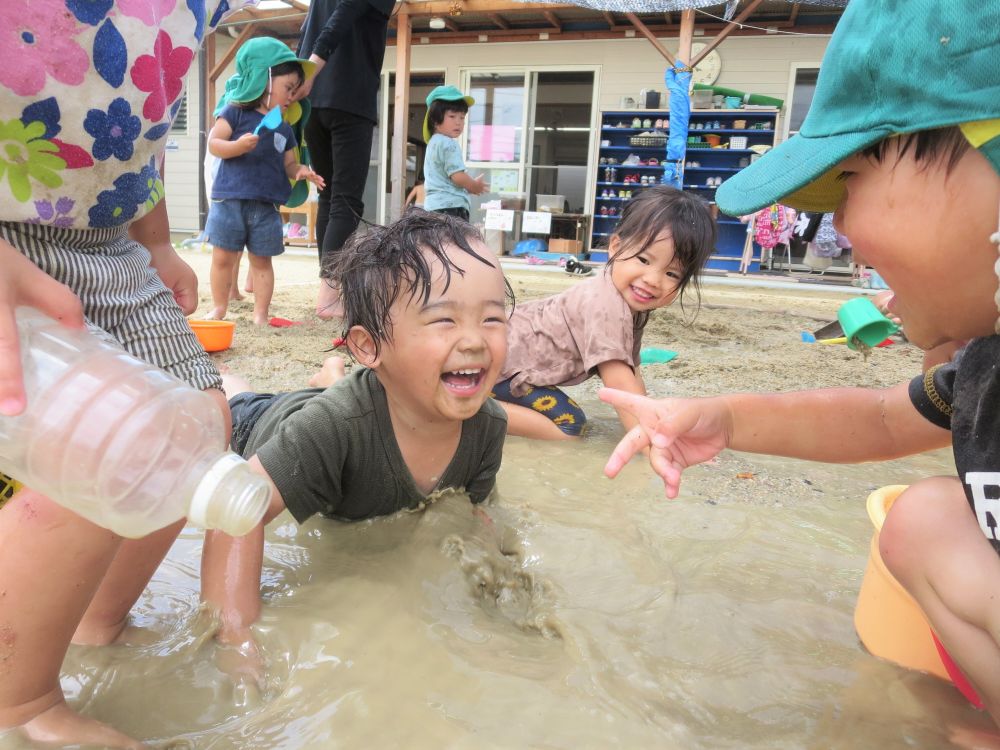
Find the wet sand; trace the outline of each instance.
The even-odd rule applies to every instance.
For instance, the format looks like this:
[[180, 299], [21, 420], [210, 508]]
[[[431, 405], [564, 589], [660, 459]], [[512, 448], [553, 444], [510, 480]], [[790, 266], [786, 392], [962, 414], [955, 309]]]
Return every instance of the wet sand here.
[[[600, 471], [621, 430], [612, 410], [595, 399], [596, 380], [571, 389], [591, 417], [592, 431], [574, 446], [508, 439], [496, 499], [477, 517], [462, 496], [445, 497], [423, 510], [354, 525], [315, 519], [300, 527], [283, 515], [269, 529], [263, 579], [264, 613], [257, 633], [269, 664], [262, 693], [236, 685], [223, 671], [227, 655], [204, 637], [208, 626], [198, 614], [199, 530], [187, 529], [132, 615], [137, 643], [102, 649], [71, 648], [63, 684], [75, 707], [162, 746], [208, 748], [669, 748], [679, 750], [734, 748], [943, 748], [953, 733], [989, 727], [947, 683], [879, 661], [860, 647], [851, 622], [872, 531], [863, 502], [873, 488], [955, 470], [946, 451], [878, 465], [830, 466], [726, 452], [717, 461], [688, 471], [678, 501], [667, 501], [647, 466], [637, 461], [612, 483]], [[703, 307], [691, 326], [678, 307], [655, 313], [643, 343], [678, 351], [675, 361], [643, 368], [652, 395], [704, 395], [733, 390], [785, 390], [816, 385], [891, 385], [919, 372], [921, 354], [906, 344], [875, 350], [867, 361], [844, 347], [802, 344], [799, 334], [832, 319], [844, 295], [706, 286]], [[249, 301], [235, 304], [229, 316], [238, 321], [234, 346], [215, 358], [264, 391], [302, 387], [340, 333], [332, 323], [313, 322], [314, 259], [280, 258], [272, 315], [310, 322], [290, 328], [254, 328]], [[519, 299], [548, 294], [580, 280], [559, 274], [517, 270], [508, 273]], [[201, 278], [207, 279], [208, 254], [187, 253]], [[7, 737], [0, 749], [27, 747]]]

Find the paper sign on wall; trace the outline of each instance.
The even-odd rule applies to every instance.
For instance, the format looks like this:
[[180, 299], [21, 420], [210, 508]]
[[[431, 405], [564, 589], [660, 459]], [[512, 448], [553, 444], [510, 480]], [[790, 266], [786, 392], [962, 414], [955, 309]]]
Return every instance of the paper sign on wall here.
[[549, 234], [551, 230], [551, 224], [552, 214], [548, 212], [524, 212], [522, 216], [522, 231], [525, 233], [532, 233]]
[[514, 211], [510, 210], [496, 209], [487, 209], [485, 217], [485, 228], [494, 230], [511, 231], [513, 230]]

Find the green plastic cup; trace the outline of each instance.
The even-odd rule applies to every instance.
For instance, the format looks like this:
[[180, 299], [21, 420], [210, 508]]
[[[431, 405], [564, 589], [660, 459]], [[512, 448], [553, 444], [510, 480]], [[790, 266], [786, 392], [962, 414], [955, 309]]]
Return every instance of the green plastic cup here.
[[850, 300], [841, 305], [838, 311], [838, 318], [847, 340], [848, 347], [856, 351], [858, 342], [869, 348], [877, 346], [898, 330], [897, 326], [879, 311], [867, 296]]

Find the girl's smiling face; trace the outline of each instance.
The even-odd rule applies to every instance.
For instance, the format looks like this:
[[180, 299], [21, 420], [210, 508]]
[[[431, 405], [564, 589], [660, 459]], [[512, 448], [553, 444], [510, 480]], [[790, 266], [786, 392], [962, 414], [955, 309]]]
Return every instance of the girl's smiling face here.
[[673, 240], [669, 233], [664, 232], [640, 251], [630, 255], [630, 249], [621, 247], [622, 240], [617, 236], [612, 237], [609, 248], [610, 256], [614, 258], [618, 252], [622, 254], [611, 264], [610, 272], [612, 283], [634, 313], [651, 311], [671, 304], [677, 295], [683, 272], [682, 265], [676, 257]]

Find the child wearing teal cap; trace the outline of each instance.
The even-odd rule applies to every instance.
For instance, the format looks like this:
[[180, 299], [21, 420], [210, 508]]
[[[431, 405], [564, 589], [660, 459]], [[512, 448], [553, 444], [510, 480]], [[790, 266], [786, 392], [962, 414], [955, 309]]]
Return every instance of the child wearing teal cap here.
[[288, 200], [292, 189], [290, 181], [307, 180], [323, 188], [323, 179], [308, 167], [299, 163], [294, 152], [297, 142], [291, 127], [280, 119], [273, 125], [264, 118], [273, 108], [282, 114], [293, 101], [296, 90], [316, 67], [311, 61], [297, 59], [288, 47], [277, 39], [258, 37], [245, 42], [235, 57], [237, 73], [228, 80], [215, 124], [208, 135], [209, 152], [222, 160], [212, 185], [211, 202], [205, 233], [213, 248], [210, 282], [214, 309], [204, 317], [208, 319], [224, 319], [235, 282], [235, 274], [244, 245], [249, 253], [254, 301], [253, 323], [267, 325], [274, 282], [272, 258], [284, 251], [280, 216], [277, 208]]
[[776, 394], [739, 394], [701, 399], [650, 399], [607, 389], [600, 398], [636, 415], [641, 423], [618, 445], [605, 470], [614, 477], [632, 455], [647, 447], [652, 468], [663, 478], [668, 497], [677, 497], [683, 469], [712, 458], [724, 448], [838, 463], [884, 460], [952, 445], [958, 476], [936, 476], [915, 482], [896, 499], [880, 532], [880, 553], [888, 568], [919, 604], [941, 642], [969, 680], [995, 722], [1000, 722], [1000, 331], [998, 320], [1000, 219], [1000, 5], [973, 0], [851, 0], [824, 56], [813, 102], [800, 132], [724, 184], [717, 193], [718, 206], [731, 216], [749, 213], [776, 201], [807, 211], [835, 211], [836, 225], [868, 263], [877, 269], [896, 293], [888, 311], [904, 320], [908, 339], [926, 349], [950, 340], [972, 340], [955, 359], [890, 389], [843, 388]]
[[436, 86], [426, 98], [427, 110], [423, 126], [423, 134], [427, 147], [424, 159], [425, 189], [424, 209], [453, 215], [468, 221], [470, 217], [471, 205], [468, 195], [479, 195], [487, 191], [488, 186], [482, 176], [474, 178], [468, 175], [458, 140], [465, 126], [468, 108], [475, 103], [472, 97], [464, 95], [456, 86]]

